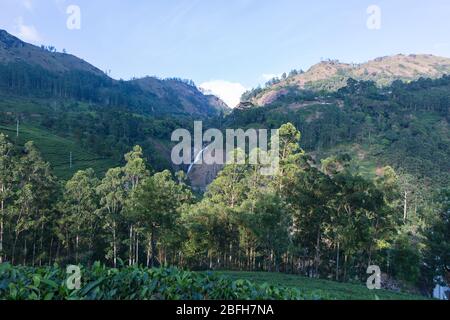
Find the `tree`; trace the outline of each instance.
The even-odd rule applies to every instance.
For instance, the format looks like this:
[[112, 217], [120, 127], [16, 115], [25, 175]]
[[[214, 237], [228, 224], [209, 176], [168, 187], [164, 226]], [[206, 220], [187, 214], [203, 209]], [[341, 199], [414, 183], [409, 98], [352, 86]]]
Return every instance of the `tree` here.
[[430, 225], [425, 232], [426, 237], [424, 253], [423, 275], [427, 290], [431, 291], [434, 288], [435, 284], [446, 285], [450, 284], [449, 278], [450, 278], [450, 188], [443, 188], [436, 197], [438, 204], [437, 214], [431, 217]]
[[[55, 178], [51, 173], [49, 164], [43, 160], [38, 150], [35, 146], [33, 142], [27, 142], [18, 163], [16, 174], [17, 174], [18, 188], [13, 208], [14, 232], [14, 238], [12, 254], [12, 263], [16, 257], [16, 249], [20, 235], [24, 232], [29, 231], [33, 233], [33, 264], [34, 262], [36, 248], [35, 247], [36, 243], [35, 239], [38, 232], [41, 245], [41, 255], [43, 255], [43, 239], [45, 235], [45, 225], [48, 214], [55, 201]], [[27, 257], [27, 239], [23, 238], [24, 243], [23, 260], [25, 265]]]
[[[124, 171], [124, 180], [125, 188], [127, 192], [127, 199], [129, 199], [131, 194], [139, 185], [149, 174], [149, 173], [146, 167], [146, 163], [143, 157], [143, 152], [141, 146], [135, 146], [132, 151], [125, 155], [125, 159], [126, 163], [123, 169]], [[129, 248], [129, 265], [132, 265], [134, 263], [138, 263], [139, 259], [139, 223], [136, 227], [134, 224], [134, 221], [129, 221], [129, 238], [128, 242]]]
[[103, 227], [110, 232], [111, 236], [109, 240], [110, 244], [109, 251], [106, 256], [108, 259], [112, 258], [114, 267], [116, 268], [120, 242], [118, 238], [118, 227], [122, 217], [121, 215], [125, 202], [125, 197], [126, 193], [123, 184], [123, 178], [124, 174], [122, 168], [113, 168], [108, 171], [103, 179], [96, 189], [97, 192], [100, 197], [100, 206], [99, 211], [103, 218]]
[[148, 178], [140, 185], [138, 186], [132, 194], [128, 210], [133, 217], [135, 221], [139, 222], [143, 227], [148, 237], [148, 246], [147, 265], [153, 267], [160, 264], [157, 258], [157, 239], [164, 230], [170, 230], [174, 225], [180, 215], [179, 209], [180, 207], [180, 195], [182, 188], [173, 179], [170, 171], [164, 171]]
[[75, 242], [75, 262], [79, 263], [80, 242], [86, 242], [88, 247], [87, 254], [85, 261], [89, 261], [89, 256], [93, 254], [94, 239], [97, 229], [96, 227], [99, 221], [99, 217], [95, 214], [98, 207], [98, 202], [96, 190], [99, 182], [95, 175], [94, 169], [88, 169], [84, 171], [79, 171], [66, 183], [61, 206], [65, 214], [65, 218], [69, 220], [70, 229], [74, 230]]
[[12, 174], [14, 168], [13, 151], [13, 147], [11, 143], [7, 141], [7, 136], [0, 134], [0, 200], [1, 204], [0, 221], [0, 263], [4, 262], [3, 261], [4, 253], [4, 225], [6, 217], [6, 212], [5, 208], [7, 203], [11, 198], [13, 194], [12, 190], [14, 179], [14, 174]]
[[[245, 183], [245, 179], [248, 174], [249, 164], [228, 163], [223, 169], [212, 183], [208, 187], [205, 197], [209, 199], [211, 202], [225, 205], [231, 208], [235, 208], [241, 204], [248, 189]], [[235, 150], [234, 153], [237, 158], [245, 156], [242, 150]]]
[[303, 255], [306, 256], [306, 260], [313, 260], [314, 264], [314, 271], [308, 270], [309, 275], [313, 274], [319, 277], [320, 265], [321, 249], [325, 231], [330, 229], [330, 220], [333, 215], [331, 203], [336, 192], [336, 188], [329, 177], [325, 175], [315, 168], [311, 167], [298, 171], [294, 177], [293, 182], [287, 189], [285, 200], [293, 212], [293, 222], [294, 240], [297, 245], [303, 248]]
[[279, 163], [280, 169], [275, 181], [277, 187], [280, 192], [284, 192], [284, 184], [293, 180], [295, 175], [301, 168], [301, 162], [304, 151], [300, 147], [299, 143], [301, 138], [301, 134], [292, 123], [288, 123], [281, 126], [278, 132], [279, 146]]
[[269, 258], [269, 271], [274, 265], [276, 271], [279, 272], [280, 263], [282, 254], [286, 252], [290, 245], [291, 239], [290, 234], [292, 223], [292, 218], [289, 211], [285, 210], [283, 201], [278, 195], [267, 193], [260, 193], [255, 201], [244, 202], [242, 206], [241, 211], [244, 216], [245, 226], [255, 235], [257, 245]]

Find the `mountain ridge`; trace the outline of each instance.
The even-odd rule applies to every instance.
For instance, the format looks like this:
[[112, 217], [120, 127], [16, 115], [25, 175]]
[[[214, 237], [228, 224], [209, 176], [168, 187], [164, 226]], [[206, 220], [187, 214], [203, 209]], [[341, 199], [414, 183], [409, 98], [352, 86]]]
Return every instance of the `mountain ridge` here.
[[[84, 81], [85, 75], [96, 78], [90, 88], [86, 88], [78, 91], [98, 89], [98, 95], [102, 95], [107, 88], [111, 92], [107, 98], [102, 97], [103, 102], [111, 100], [110, 96], [118, 96], [117, 88], [124, 87], [132, 89], [136, 96], [140, 96], [140, 109], [149, 113], [173, 113], [178, 114], [183, 113], [196, 116], [210, 116], [229, 111], [229, 108], [221, 99], [215, 96], [203, 94], [193, 83], [174, 78], [168, 79], [161, 79], [154, 77], [147, 77], [125, 81], [113, 79], [96, 67], [82, 59], [67, 53], [59, 53], [53, 48], [39, 47], [25, 42], [3, 30], [0, 29], [0, 65], [20, 65], [23, 70], [28, 65], [40, 68], [47, 73], [52, 82], [67, 82], [67, 75], [76, 72], [81, 73], [75, 80]], [[24, 78], [30, 77], [30, 72], [25, 71], [20, 76]], [[40, 73], [39, 69], [35, 73]]]
[[441, 57], [428, 54], [398, 54], [396, 55], [380, 57], [370, 60], [368, 62], [356, 64], [352, 63], [344, 63], [337, 60], [333, 60], [323, 61], [312, 66], [305, 72], [292, 71], [289, 76], [279, 79], [275, 79], [268, 83], [266, 88], [247, 93], [247, 98], [244, 94], [243, 99], [256, 105], [262, 106], [270, 104], [288, 92], [288, 89], [308, 89], [316, 91], [321, 91], [321, 90], [333, 92], [345, 86], [348, 79], [352, 78], [356, 80], [373, 81], [379, 86], [387, 86], [396, 80], [408, 82], [422, 78], [438, 78], [450, 73], [450, 58]]
[[104, 72], [84, 60], [73, 55], [66, 53], [52, 52], [46, 49], [25, 42], [10, 34], [5, 30], [0, 29], [0, 63], [5, 64], [10, 63], [25, 62], [31, 64], [36, 64], [49, 71], [64, 72], [74, 70], [89, 72], [101, 76], [107, 76]]

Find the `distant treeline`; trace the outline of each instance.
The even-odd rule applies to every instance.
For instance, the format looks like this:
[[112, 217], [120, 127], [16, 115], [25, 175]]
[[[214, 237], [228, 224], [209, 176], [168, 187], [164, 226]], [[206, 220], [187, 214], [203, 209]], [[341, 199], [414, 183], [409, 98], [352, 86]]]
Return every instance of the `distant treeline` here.
[[[179, 82], [197, 91], [193, 81], [174, 78], [163, 80], [155, 79], [164, 87], [164, 96], [158, 96], [149, 89], [145, 90], [135, 81], [115, 80], [107, 76], [86, 71], [72, 70], [65, 72], [58, 72], [45, 69], [41, 66], [18, 62], [7, 64], [0, 64], [0, 90], [6, 93], [26, 97], [64, 99], [70, 99], [90, 103], [109, 108], [120, 108], [125, 111], [149, 115], [178, 114], [186, 114], [177, 92], [170, 86], [165, 86], [161, 84], [172, 81]], [[205, 116], [214, 114], [215, 110], [207, 106], [206, 99], [198, 102], [201, 109], [205, 112]]]

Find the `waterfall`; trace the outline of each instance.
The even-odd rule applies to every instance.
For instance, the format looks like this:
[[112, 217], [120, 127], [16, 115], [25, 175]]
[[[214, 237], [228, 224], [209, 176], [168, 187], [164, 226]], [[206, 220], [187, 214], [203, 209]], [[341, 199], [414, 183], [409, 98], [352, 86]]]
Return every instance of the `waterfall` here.
[[196, 155], [196, 156], [194, 160], [190, 165], [187, 172], [187, 176], [190, 173], [194, 165], [199, 162], [202, 158], [203, 157], [203, 153], [207, 150], [209, 146], [208, 146], [204, 148]]

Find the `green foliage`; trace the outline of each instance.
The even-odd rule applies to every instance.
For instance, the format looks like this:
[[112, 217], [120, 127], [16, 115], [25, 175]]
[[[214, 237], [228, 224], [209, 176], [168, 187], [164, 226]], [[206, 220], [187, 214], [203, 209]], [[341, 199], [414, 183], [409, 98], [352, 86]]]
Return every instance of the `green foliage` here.
[[[96, 262], [91, 268], [81, 268], [81, 288], [77, 290], [69, 290], [66, 285], [67, 274], [64, 269], [57, 266], [42, 268], [14, 267], [9, 264], [0, 264], [0, 300], [7, 300], [238, 300], [294, 300], [305, 299], [300, 290], [293, 288], [288, 288], [266, 284], [255, 284], [246, 280], [232, 280], [228, 278], [210, 273], [196, 273], [179, 270], [175, 268], [165, 269], [148, 269], [135, 267], [116, 269], [109, 269]], [[320, 300], [320, 295], [315, 298]]]
[[346, 87], [334, 93], [311, 92], [290, 88], [289, 92], [266, 106], [234, 110], [224, 121], [224, 128], [234, 127], [275, 128], [289, 122], [302, 131], [302, 147], [308, 152], [312, 152], [322, 159], [335, 155], [335, 149], [340, 148], [349, 153], [349, 146], [357, 145], [366, 152], [359, 155], [361, 164], [368, 161], [377, 166], [389, 165], [399, 171], [405, 171], [422, 180], [424, 184], [431, 184], [444, 187], [449, 179], [448, 166], [450, 158], [449, 122], [450, 76], [445, 76], [437, 80], [423, 79], [408, 83], [395, 82], [389, 87], [379, 88], [369, 81], [357, 81], [350, 79]]
[[[13, 175], [0, 175], [2, 208], [2, 260], [28, 265], [83, 263], [88, 265], [97, 259], [116, 267], [126, 265], [124, 258], [128, 256], [128, 266], [144, 265], [148, 266], [173, 265], [199, 270], [212, 269], [231, 269], [287, 272], [342, 281], [365, 281], [367, 265], [379, 265], [385, 274], [409, 286], [423, 285], [429, 290], [436, 273], [446, 269], [446, 265], [429, 264], [435, 270], [422, 270], [422, 260], [445, 257], [445, 229], [434, 229], [429, 235], [425, 231], [436, 212], [444, 212], [440, 221], [446, 221], [445, 200], [439, 200], [443, 208], [427, 206], [412, 177], [396, 173], [392, 167], [383, 167], [370, 179], [362, 175], [346, 153], [322, 160], [321, 165], [299, 148], [301, 133], [289, 122], [281, 127], [278, 134], [280, 145], [280, 167], [274, 175], [266, 176], [261, 173], [261, 165], [250, 164], [247, 158], [244, 164], [227, 164], [200, 200], [196, 202], [181, 172], [174, 177], [169, 171], [150, 173], [141, 147], [135, 146], [125, 157], [125, 165], [109, 169], [100, 181], [92, 169], [77, 172], [65, 185], [58, 185], [33, 143], [28, 143], [21, 149], [13, 148], [4, 136], [0, 136], [0, 166], [11, 168]], [[439, 248], [438, 239], [444, 245]], [[431, 250], [422, 250], [427, 245]]]
[[326, 280], [289, 274], [264, 272], [250, 272], [228, 271], [219, 271], [218, 274], [235, 280], [240, 279], [244, 279], [256, 284], [273, 283], [286, 287], [296, 288], [300, 290], [307, 301], [311, 299], [340, 300], [419, 300], [426, 299], [425, 297], [418, 295], [396, 292], [385, 290], [368, 290], [366, 286], [355, 283], [345, 283]]

